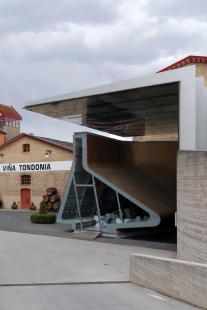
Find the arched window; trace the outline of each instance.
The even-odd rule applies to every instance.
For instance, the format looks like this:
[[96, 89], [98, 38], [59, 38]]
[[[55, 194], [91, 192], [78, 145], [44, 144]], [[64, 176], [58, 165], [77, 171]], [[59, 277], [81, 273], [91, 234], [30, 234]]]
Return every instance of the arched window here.
[[21, 185], [30, 185], [31, 183], [31, 176], [29, 175], [22, 175], [21, 178]]
[[23, 152], [30, 152], [30, 144], [23, 144]]

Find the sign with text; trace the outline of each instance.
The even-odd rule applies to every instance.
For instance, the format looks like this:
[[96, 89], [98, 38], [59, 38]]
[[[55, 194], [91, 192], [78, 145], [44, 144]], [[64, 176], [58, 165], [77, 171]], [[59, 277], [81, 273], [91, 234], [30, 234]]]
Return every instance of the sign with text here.
[[55, 161], [53, 162], [39, 162], [21, 163], [1, 164], [0, 165], [0, 173], [3, 172], [34, 172], [53, 171], [58, 171], [71, 170], [72, 162], [73, 161]]

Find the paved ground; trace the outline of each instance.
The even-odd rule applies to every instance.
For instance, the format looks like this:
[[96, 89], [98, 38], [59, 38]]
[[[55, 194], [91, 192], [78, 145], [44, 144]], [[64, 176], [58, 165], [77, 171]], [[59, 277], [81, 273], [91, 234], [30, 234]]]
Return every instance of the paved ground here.
[[[52, 310], [66, 309], [81, 310], [105, 309], [134, 310], [144, 309], [153, 310], [163, 309], [168, 310], [178, 309], [185, 310], [199, 309], [186, 303], [167, 297], [155, 292], [129, 283], [129, 253], [136, 253], [175, 258], [177, 252], [154, 248], [119, 244], [114, 244], [110, 239], [100, 242], [78, 240], [71, 237], [62, 236], [63, 232], [61, 227], [59, 232], [60, 237], [49, 236], [45, 235], [52, 230], [48, 225], [34, 225], [45, 232], [44, 235], [34, 234], [29, 233], [9, 232], [10, 227], [19, 229], [13, 214], [8, 211], [0, 211], [0, 309], [7, 310], [42, 310], [48, 308]], [[21, 227], [21, 231], [26, 231], [28, 223], [24, 220]], [[19, 224], [21, 223], [20, 216], [16, 213], [15, 217], [19, 217]], [[5, 223], [5, 230], [1, 230]]]
[[[0, 230], [26, 233], [66, 238], [74, 238], [74, 233], [70, 233], [70, 225], [63, 224], [43, 225], [39, 225], [31, 223], [29, 219], [30, 215], [33, 212], [28, 211], [12, 210], [0, 210]], [[129, 238], [125, 239], [113, 238], [106, 238], [102, 237], [95, 240], [94, 242], [101, 242], [106, 243], [121, 244], [131, 246], [137, 246], [153, 248], [169, 250], [176, 251], [176, 234], [164, 234], [166, 235], [144, 236], [137, 238]]]
[[62, 309], [101, 309], [137, 310], [142, 309], [157, 310], [164, 309], [168, 310], [175, 309], [191, 310], [196, 308], [185, 303], [170, 298], [149, 290], [139, 287], [128, 282], [129, 278], [128, 272], [129, 264], [128, 262], [130, 253], [140, 253], [174, 258], [176, 254], [175, 252], [162, 250], [128, 246], [108, 243], [102, 243], [64, 238], [0, 231], [0, 309], [9, 310], [34, 310], [40, 310], [48, 308], [51, 310]]

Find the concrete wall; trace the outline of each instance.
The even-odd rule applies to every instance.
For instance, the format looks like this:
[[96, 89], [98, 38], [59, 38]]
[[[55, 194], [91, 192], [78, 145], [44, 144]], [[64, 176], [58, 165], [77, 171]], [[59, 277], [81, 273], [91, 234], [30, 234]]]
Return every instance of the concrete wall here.
[[131, 282], [140, 286], [151, 289], [174, 298], [179, 299], [199, 307], [207, 308], [207, 265], [203, 264], [186, 262], [178, 260], [141, 255], [131, 254], [130, 259], [129, 273]]
[[13, 127], [9, 126], [4, 126], [4, 129], [7, 133], [7, 135], [5, 135], [5, 142], [6, 142], [12, 139], [18, 135], [20, 134], [20, 128]]
[[[35, 203], [38, 208], [40, 202], [48, 187], [56, 187], [61, 198], [63, 195], [69, 174], [68, 170], [65, 171], [53, 171], [31, 172], [33, 171], [25, 172], [4, 172], [0, 173], [0, 196], [3, 202], [3, 208], [10, 208], [13, 201], [19, 202], [19, 208], [21, 208], [21, 196], [20, 192], [22, 188], [27, 188], [31, 189], [31, 201]], [[24, 137], [8, 146], [0, 151], [4, 156], [0, 158], [0, 164], [24, 163], [31, 162], [41, 162], [64, 161], [73, 160], [73, 153], [71, 152], [28, 137]], [[31, 175], [31, 185], [21, 185], [21, 175]], [[23, 144], [30, 144], [30, 152], [23, 152]], [[47, 149], [52, 151], [48, 158], [45, 158], [45, 154]]]
[[177, 254], [179, 259], [207, 264], [207, 152], [201, 151], [178, 151], [177, 168]]

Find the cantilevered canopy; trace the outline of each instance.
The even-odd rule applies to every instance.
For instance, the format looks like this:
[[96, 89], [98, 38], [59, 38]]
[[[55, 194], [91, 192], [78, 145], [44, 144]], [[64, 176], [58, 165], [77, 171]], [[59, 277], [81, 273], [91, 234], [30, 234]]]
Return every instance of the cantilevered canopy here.
[[77, 123], [91, 128], [125, 137], [130, 136], [145, 136], [145, 126], [151, 126], [152, 135], [154, 128], [156, 133], [166, 134], [177, 133], [178, 129], [178, 97], [179, 87], [178, 82], [165, 84], [138, 88], [128, 89], [117, 91], [106, 92], [84, 96], [84, 91], [71, 94], [70, 98], [64, 100], [63, 96], [52, 98], [46, 102], [42, 101], [32, 102], [25, 106], [25, 109], [68, 121]]

